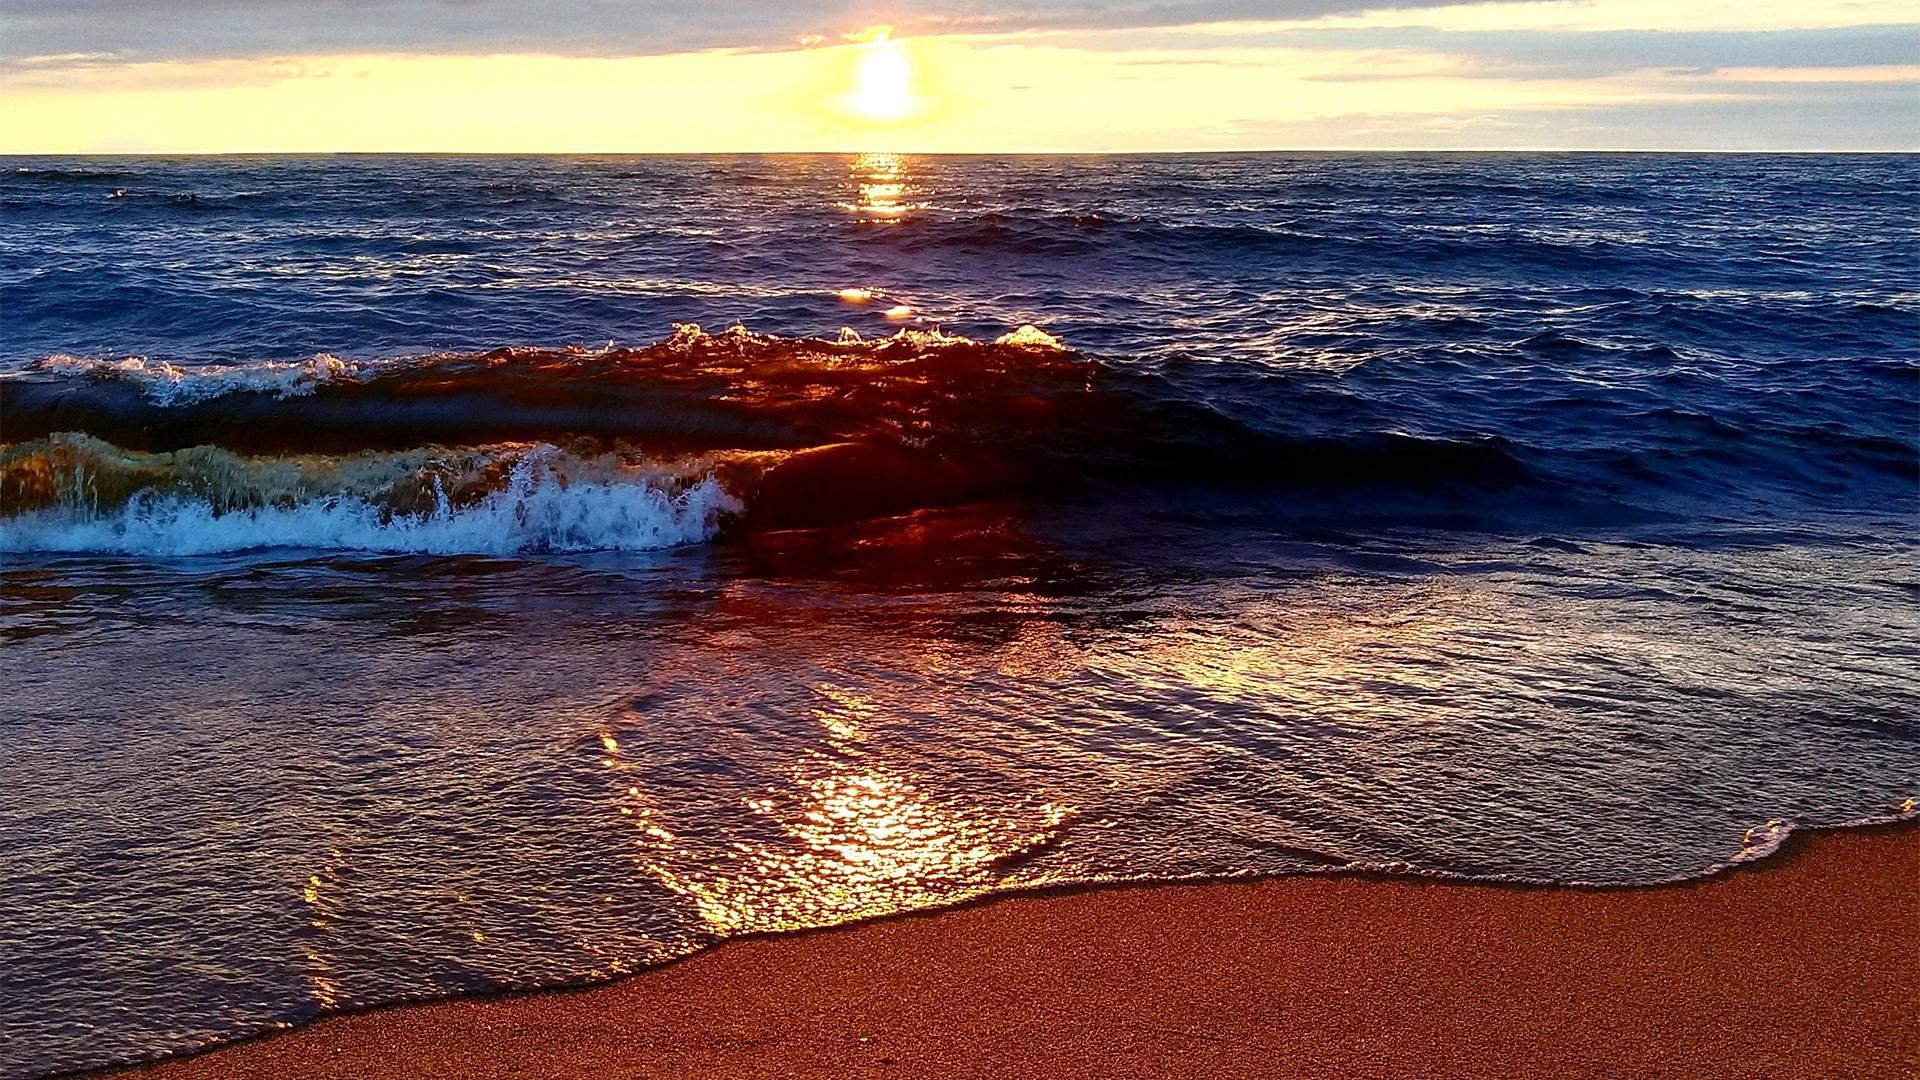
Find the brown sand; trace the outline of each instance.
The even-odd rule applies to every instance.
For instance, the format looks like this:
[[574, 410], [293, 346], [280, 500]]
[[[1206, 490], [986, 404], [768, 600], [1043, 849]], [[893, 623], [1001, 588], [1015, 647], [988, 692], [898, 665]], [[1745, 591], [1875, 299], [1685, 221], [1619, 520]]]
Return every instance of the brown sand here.
[[1520, 888], [1348, 877], [1184, 886], [1135, 887], [1007, 898], [950, 911], [799, 935], [738, 940], [687, 960], [592, 990], [458, 1001], [357, 1014], [141, 1071], [171, 1080], [205, 1077], [1353, 1077], [1920, 1077], [1920, 829], [1880, 828], [1794, 839], [1792, 855], [1700, 884], [1619, 890]]

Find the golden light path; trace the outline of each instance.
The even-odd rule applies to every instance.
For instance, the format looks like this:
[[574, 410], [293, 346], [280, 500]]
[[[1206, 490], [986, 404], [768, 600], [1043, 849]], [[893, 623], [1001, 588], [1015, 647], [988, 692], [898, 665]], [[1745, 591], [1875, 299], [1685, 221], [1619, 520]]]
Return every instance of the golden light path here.
[[849, 169], [858, 191], [857, 201], [848, 207], [860, 220], [868, 222], [888, 222], [898, 220], [917, 208], [909, 199], [910, 193], [903, 156], [892, 153], [870, 152], [857, 155]]
[[1053, 801], [1012, 799], [992, 812], [924, 788], [868, 747], [867, 725], [882, 718], [886, 705], [865, 694], [824, 683], [814, 687], [820, 745], [794, 766], [789, 781], [745, 802], [744, 808], [770, 826], [764, 838], [730, 840], [683, 834], [666, 821], [661, 807], [635, 780], [635, 771], [611, 732], [602, 731], [602, 766], [625, 779], [618, 812], [634, 824], [638, 867], [693, 903], [708, 931], [723, 935], [824, 925], [961, 900], [982, 894], [997, 882], [1001, 865], [1054, 839], [1071, 812]]
[[[898, 224], [920, 206], [911, 200], [912, 191], [907, 173], [907, 158], [901, 154], [881, 152], [867, 152], [856, 155], [849, 168], [850, 177], [858, 195], [853, 202], [840, 205], [858, 221], [867, 224]], [[855, 286], [839, 290], [838, 296], [844, 303], [863, 305], [875, 300], [877, 294], [868, 286]], [[895, 322], [912, 318], [916, 312], [910, 304], [891, 301], [882, 311], [884, 317]]]
[[329, 859], [318, 871], [310, 875], [302, 889], [302, 899], [308, 910], [308, 923], [315, 935], [301, 946], [308, 963], [306, 974], [315, 1000], [322, 1008], [331, 1009], [339, 1004], [339, 989], [325, 943], [332, 930], [338, 890], [346, 857], [340, 846], [329, 848]]

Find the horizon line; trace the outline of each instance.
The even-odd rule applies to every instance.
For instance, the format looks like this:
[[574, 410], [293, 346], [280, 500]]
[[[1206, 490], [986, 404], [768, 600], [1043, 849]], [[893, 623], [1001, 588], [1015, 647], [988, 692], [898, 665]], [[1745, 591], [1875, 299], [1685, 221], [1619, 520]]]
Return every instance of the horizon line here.
[[0, 150], [0, 158], [55, 157], [561, 157], [857, 156], [864, 154], [895, 154], [918, 157], [1149, 157], [1308, 154], [1594, 154], [1648, 155], [1663, 154], [1746, 156], [1908, 156], [1920, 154], [1920, 145], [1903, 148], [1732, 148], [1612, 147], [1349, 147], [1329, 146], [1301, 147], [1170, 149], [1052, 150], [781, 149], [649, 150], [281, 150], [269, 149], [221, 150], [140, 150], [26, 151]]

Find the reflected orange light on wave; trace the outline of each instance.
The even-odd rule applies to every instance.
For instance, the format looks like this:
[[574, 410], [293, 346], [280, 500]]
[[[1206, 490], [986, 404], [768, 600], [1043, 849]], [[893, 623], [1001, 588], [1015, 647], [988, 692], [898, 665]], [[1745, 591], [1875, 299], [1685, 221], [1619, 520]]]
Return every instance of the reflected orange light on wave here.
[[[823, 683], [813, 687], [818, 704], [810, 711], [825, 744], [796, 767], [790, 781], [745, 802], [744, 808], [770, 825], [766, 839], [725, 839], [679, 834], [662, 822], [661, 808], [636, 784], [626, 785], [619, 812], [640, 830], [637, 865], [694, 905], [708, 929], [719, 934], [799, 929], [952, 902], [983, 894], [997, 881], [997, 866], [1053, 840], [1070, 814], [1067, 807], [1051, 802], [1013, 800], [989, 814], [927, 791], [869, 747], [869, 726], [885, 719], [886, 704], [858, 691]], [[625, 770], [626, 762], [616, 758], [610, 767]]]
[[906, 160], [902, 155], [887, 153], [863, 153], [855, 157], [850, 167], [850, 174], [856, 189], [856, 200], [846, 207], [860, 220], [873, 223], [887, 223], [899, 220], [918, 207], [909, 200], [911, 192]]
[[309, 875], [301, 890], [302, 901], [308, 910], [308, 922], [315, 935], [301, 945], [307, 964], [306, 974], [315, 1001], [324, 1009], [336, 1008], [339, 1003], [339, 992], [324, 945], [331, 932], [334, 902], [330, 895], [342, 880], [340, 871], [345, 859], [345, 852], [337, 847], [329, 850], [329, 858], [317, 873]]

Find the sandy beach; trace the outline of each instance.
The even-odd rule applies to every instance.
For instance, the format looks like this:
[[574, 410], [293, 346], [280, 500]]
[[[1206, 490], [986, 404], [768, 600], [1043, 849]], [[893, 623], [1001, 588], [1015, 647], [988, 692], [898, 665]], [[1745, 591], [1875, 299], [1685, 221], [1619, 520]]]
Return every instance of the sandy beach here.
[[607, 986], [584, 990], [445, 1002], [348, 1015], [213, 1052], [114, 1074], [180, 1080], [202, 1077], [760, 1076], [1681, 1077], [1851, 1077], [1916, 1075], [1920, 1052], [1920, 829], [1884, 827], [1795, 837], [1779, 857], [1702, 883], [1618, 890], [1519, 888], [1355, 876], [1120, 888], [1004, 898], [953, 910], [798, 935], [741, 940]]

